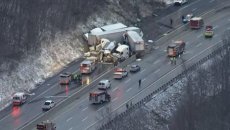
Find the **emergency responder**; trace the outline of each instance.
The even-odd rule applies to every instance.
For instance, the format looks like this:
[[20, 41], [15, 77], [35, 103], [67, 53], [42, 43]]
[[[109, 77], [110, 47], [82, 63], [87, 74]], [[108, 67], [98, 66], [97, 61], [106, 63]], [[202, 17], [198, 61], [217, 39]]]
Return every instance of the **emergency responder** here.
[[173, 20], [174, 19], [170, 18], [170, 22], [171, 28], [173, 25]]
[[141, 79], [139, 79], [139, 88], [141, 85]]

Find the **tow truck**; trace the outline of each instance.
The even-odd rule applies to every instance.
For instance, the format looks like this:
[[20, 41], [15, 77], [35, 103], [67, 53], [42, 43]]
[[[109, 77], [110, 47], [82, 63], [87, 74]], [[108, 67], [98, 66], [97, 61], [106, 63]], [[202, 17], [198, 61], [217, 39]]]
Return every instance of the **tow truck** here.
[[167, 49], [168, 57], [176, 57], [183, 53], [185, 48], [185, 42], [180, 40], [181, 41], [176, 41], [173, 43], [168, 45]]
[[114, 73], [113, 75], [114, 79], [121, 79], [128, 76], [128, 72], [123, 68], [115, 68]]
[[74, 74], [68, 73], [62, 73], [64, 74], [60, 74], [60, 80], [59, 81], [60, 85], [69, 85], [73, 80], [76, 84], [77, 83], [81, 84], [82, 80], [82, 75], [77, 73], [72, 73]]
[[205, 38], [212, 38], [214, 33], [213, 28], [211, 25], [207, 25], [205, 29], [205, 33], [204, 34]]
[[111, 98], [111, 96], [106, 92], [108, 91], [96, 90], [98, 91], [90, 92], [89, 97], [89, 101], [93, 104], [101, 104], [105, 102], [110, 102]]
[[56, 128], [55, 123], [50, 122], [52, 121], [46, 120], [48, 121], [44, 121], [38, 124], [37, 125], [37, 130], [56, 130]]

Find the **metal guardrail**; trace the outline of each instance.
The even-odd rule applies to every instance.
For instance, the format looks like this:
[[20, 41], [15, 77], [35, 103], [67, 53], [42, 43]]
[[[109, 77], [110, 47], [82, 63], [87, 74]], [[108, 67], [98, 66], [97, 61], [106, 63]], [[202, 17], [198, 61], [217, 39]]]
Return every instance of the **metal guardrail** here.
[[[166, 88], [183, 77], [188, 73], [195, 69], [198, 66], [202, 64], [211, 58], [221, 53], [223, 49], [227, 49], [225, 48], [230, 46], [228, 45], [219, 44], [222, 42], [219, 42], [204, 51], [197, 56], [200, 59], [194, 64], [189, 65], [189, 60], [185, 65], [187, 69], [184, 71], [182, 71], [184, 65], [180, 65], [182, 69], [181, 68], [181, 73], [177, 73], [172, 79], [159, 87], [155, 88], [151, 93], [144, 97], [139, 101], [135, 103], [128, 109], [124, 111], [119, 114], [116, 113], [117, 115], [106, 123], [101, 125], [102, 126], [98, 129], [101, 130], [108, 129], [115, 120], [119, 120], [126, 116], [131, 112], [136, 109], [138, 108], [146, 102], [150, 101], [152, 99], [153, 95], [163, 90], [168, 89]], [[169, 37], [173, 37], [179, 34], [185, 30], [186, 30], [187, 26], [188, 25], [182, 25], [182, 26], [178, 28], [179, 29], [175, 31], [170, 33], [169, 34], [167, 37], [163, 37], [159, 39], [156, 43], [156, 44], [160, 44], [163, 43], [168, 40]], [[201, 15], [203, 18], [207, 18], [213, 15], [217, 12], [222, 11], [222, 10], [227, 8], [228, 10], [230, 7], [230, 3], [226, 3], [228, 4], [222, 4], [222, 6], [221, 7], [216, 9], [217, 10], [212, 10]], [[153, 84], [152, 84], [148, 86], [151, 87], [157, 86]], [[203, 55], [203, 53], [207, 53], [209, 55]], [[194, 56], [190, 61], [194, 60]], [[126, 102], [127, 104], [130, 100]], [[142, 94], [137, 93], [140, 95]], [[212, 49], [215, 48], [217, 49]]]
[[[157, 87], [156, 89], [151, 92], [151, 93], [144, 97], [139, 101], [135, 103], [126, 110], [123, 112], [122, 112], [106, 123], [101, 125], [102, 126], [98, 129], [100, 130], [109, 129], [109, 127], [115, 120], [119, 120], [131, 113], [134, 110], [138, 108], [144, 104], [144, 103], [149, 101], [152, 99], [153, 95], [165, 89], [175, 82], [179, 80], [185, 76], [185, 74], [186, 74], [192, 71], [198, 66], [202, 64], [208, 60], [216, 55], [221, 53], [222, 49], [224, 49], [228, 46], [226, 45], [221, 44], [222, 46], [218, 43], [217, 44], [212, 46], [195, 57], [194, 57], [189, 61], [186, 62], [188, 63], [185, 63], [187, 69], [186, 70], [176, 74], [174, 73], [172, 74], [176, 76], [171, 79], [171, 80], [164, 84], [158, 87], [153, 84], [149, 85], [149, 87]], [[195, 64], [189, 65], [189, 62], [193, 62], [191, 61], [196, 60], [195, 58], [200, 56], [203, 58], [199, 58], [199, 59]], [[173, 71], [177, 71], [181, 68], [179, 67], [183, 68], [180, 70], [183, 70], [184, 63], [183, 63]], [[205, 53], [209, 54], [204, 57], [201, 56], [204, 56], [203, 53]], [[217, 49], [213, 50], [212, 49], [214, 48], [217, 47]], [[108, 119], [107, 117], [106, 119]]]

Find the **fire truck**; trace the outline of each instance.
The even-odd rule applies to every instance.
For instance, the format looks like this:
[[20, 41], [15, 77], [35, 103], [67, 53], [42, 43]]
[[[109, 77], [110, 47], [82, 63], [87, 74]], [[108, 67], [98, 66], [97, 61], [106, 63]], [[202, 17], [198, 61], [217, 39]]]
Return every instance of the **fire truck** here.
[[80, 72], [83, 74], [88, 74], [94, 71], [92, 70], [95, 70], [96, 66], [95, 62], [90, 60], [85, 60], [81, 63], [80, 68]]
[[101, 104], [105, 102], [110, 102], [111, 98], [111, 96], [106, 92], [108, 91], [96, 90], [98, 91], [90, 92], [89, 97], [89, 101], [93, 104]]
[[56, 130], [56, 128], [55, 123], [50, 122], [52, 121], [46, 120], [48, 121], [44, 121], [38, 124], [37, 125], [37, 130]]
[[60, 75], [60, 80], [59, 81], [60, 85], [66, 85], [70, 84], [71, 80], [71, 74], [65, 73], [61, 74]]
[[189, 25], [191, 29], [197, 29], [201, 28], [204, 24], [203, 19], [200, 17], [194, 17], [192, 18], [191, 19]]
[[128, 73], [125, 69], [121, 68], [115, 68], [114, 73], [113, 75], [114, 79], [121, 79], [128, 76]]
[[73, 74], [67, 73], [62, 73], [64, 74], [60, 74], [60, 80], [59, 81], [60, 85], [68, 85], [72, 82], [81, 84], [82, 80], [82, 75], [77, 73], [71, 73]]
[[183, 41], [176, 41], [173, 43], [168, 45], [167, 50], [167, 52], [169, 57], [175, 57], [183, 53], [185, 48], [185, 42]]

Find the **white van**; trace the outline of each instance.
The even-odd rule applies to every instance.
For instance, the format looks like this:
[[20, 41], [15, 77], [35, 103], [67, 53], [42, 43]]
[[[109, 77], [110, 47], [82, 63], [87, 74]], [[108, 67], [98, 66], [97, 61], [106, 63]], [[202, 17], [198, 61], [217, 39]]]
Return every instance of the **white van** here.
[[98, 89], [101, 90], [106, 90], [110, 88], [111, 86], [111, 82], [107, 79], [103, 79], [105, 80], [101, 80], [98, 84]]
[[13, 104], [14, 106], [19, 105], [21, 105], [26, 102], [27, 97], [25, 93], [23, 92], [18, 92], [14, 94], [13, 99]]
[[182, 5], [188, 2], [188, 0], [174, 0], [174, 5]]

